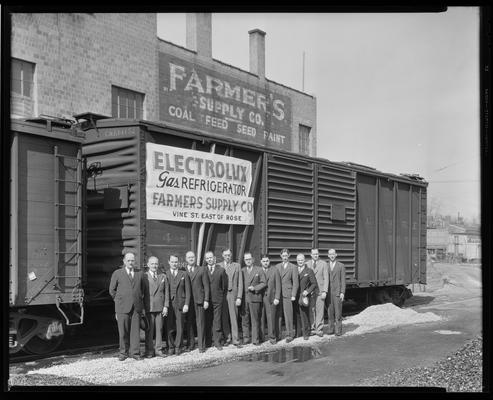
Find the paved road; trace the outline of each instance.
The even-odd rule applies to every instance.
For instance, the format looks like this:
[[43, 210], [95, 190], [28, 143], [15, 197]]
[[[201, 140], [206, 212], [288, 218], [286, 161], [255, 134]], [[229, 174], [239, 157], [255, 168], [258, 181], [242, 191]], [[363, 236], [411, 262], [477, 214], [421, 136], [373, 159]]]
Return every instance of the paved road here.
[[364, 379], [382, 375], [397, 369], [429, 365], [458, 349], [467, 341], [482, 332], [481, 298], [479, 291], [460, 298], [451, 298], [447, 296], [436, 297], [423, 293], [410, 300], [413, 309], [420, 312], [432, 312], [443, 317], [442, 321], [397, 327], [391, 330], [352, 336], [337, 337], [325, 345], [311, 348], [296, 347], [291, 349], [284, 349], [274, 353], [251, 356], [249, 359], [231, 362], [178, 375], [146, 380], [128, 382], [127, 385], [159, 386], [216, 386], [231, 385], [238, 386], [249, 385], [256, 386], [271, 385], [275, 386], [318, 385], [343, 386], [357, 385]]

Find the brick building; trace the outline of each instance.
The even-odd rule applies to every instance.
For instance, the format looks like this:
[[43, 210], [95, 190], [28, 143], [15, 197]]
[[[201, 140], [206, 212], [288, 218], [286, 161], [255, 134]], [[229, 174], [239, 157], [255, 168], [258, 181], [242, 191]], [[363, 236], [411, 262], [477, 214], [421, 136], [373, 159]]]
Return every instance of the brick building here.
[[44, 115], [72, 119], [74, 115], [89, 112], [106, 116], [163, 122], [176, 127], [277, 149], [316, 156], [316, 99], [312, 96], [265, 78], [265, 33], [257, 29], [250, 31], [250, 71], [245, 71], [212, 58], [211, 27], [211, 14], [187, 14], [187, 48], [157, 38], [157, 17], [154, 13], [110, 14], [67, 13], [57, 14], [13, 13], [12, 18], [12, 39], [11, 43], [12, 69], [11, 112], [13, 118], [37, 117]]

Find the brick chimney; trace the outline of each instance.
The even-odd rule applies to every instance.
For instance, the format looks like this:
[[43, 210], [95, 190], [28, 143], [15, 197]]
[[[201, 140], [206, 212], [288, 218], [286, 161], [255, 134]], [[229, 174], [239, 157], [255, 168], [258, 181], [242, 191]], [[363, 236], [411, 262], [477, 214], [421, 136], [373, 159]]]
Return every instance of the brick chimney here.
[[250, 36], [249, 40], [250, 48], [250, 72], [256, 75], [261, 79], [265, 79], [265, 37], [266, 33], [259, 29], [253, 29], [248, 32]]
[[208, 58], [212, 58], [212, 34], [211, 13], [186, 13], [186, 47], [197, 52], [197, 54]]

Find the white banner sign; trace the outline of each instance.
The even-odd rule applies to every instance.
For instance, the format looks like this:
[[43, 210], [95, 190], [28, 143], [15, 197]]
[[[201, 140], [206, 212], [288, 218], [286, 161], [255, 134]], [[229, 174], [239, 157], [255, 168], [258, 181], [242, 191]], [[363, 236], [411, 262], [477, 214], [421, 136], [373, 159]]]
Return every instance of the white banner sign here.
[[248, 197], [252, 180], [252, 163], [241, 159], [205, 152], [179, 148], [151, 143], [146, 143], [146, 195], [147, 219], [228, 224], [254, 225], [253, 197]]

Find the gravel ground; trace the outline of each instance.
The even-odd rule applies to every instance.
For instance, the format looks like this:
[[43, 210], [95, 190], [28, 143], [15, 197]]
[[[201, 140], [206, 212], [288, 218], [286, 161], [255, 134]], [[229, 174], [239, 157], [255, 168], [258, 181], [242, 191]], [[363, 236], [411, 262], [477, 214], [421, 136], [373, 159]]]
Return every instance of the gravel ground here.
[[426, 387], [440, 387], [444, 388], [449, 392], [482, 392], [482, 337], [480, 336], [466, 343], [462, 348], [438, 362], [429, 367], [418, 367], [400, 370], [378, 377], [364, 380], [361, 384], [365, 386], [385, 386]]
[[[20, 375], [11, 372], [9, 384], [22, 386], [31, 385], [81, 385], [85, 384], [108, 385], [113, 385], [134, 380], [158, 377], [186, 372], [194, 369], [208, 367], [254, 354], [279, 350], [283, 348], [298, 346], [312, 346], [327, 343], [332, 340], [337, 340], [334, 335], [325, 335], [324, 337], [312, 336], [306, 341], [299, 337], [288, 343], [283, 340], [274, 345], [267, 342], [259, 346], [247, 345], [240, 349], [231, 346], [225, 347], [222, 352], [212, 347], [204, 353], [200, 353], [196, 350], [179, 356], [159, 357], [137, 361], [130, 358], [121, 363], [114, 355], [106, 355], [91, 359], [67, 360], [61, 364], [32, 370]], [[400, 325], [437, 321], [440, 317], [432, 313], [419, 313], [410, 309], [402, 309], [392, 304], [384, 304], [369, 307], [355, 316], [344, 318], [345, 334], [352, 335], [391, 329]], [[65, 384], [62, 379], [68, 379]]]

